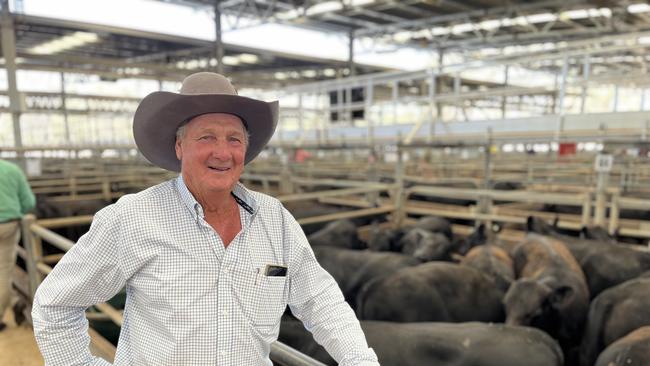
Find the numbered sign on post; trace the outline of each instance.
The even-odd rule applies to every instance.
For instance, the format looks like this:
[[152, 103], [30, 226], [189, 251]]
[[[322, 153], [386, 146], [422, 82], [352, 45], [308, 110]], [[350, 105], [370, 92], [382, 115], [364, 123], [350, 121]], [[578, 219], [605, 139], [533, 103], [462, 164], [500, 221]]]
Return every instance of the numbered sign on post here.
[[610, 172], [612, 169], [613, 163], [613, 159], [614, 161], [613, 155], [609, 154], [599, 154], [596, 156], [595, 163], [595, 171], [600, 173], [603, 172]]

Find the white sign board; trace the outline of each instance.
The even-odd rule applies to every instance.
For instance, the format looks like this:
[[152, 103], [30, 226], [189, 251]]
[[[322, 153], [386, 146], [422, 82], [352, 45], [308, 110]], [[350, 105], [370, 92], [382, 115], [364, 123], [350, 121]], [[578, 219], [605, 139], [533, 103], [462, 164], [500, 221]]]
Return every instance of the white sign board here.
[[613, 155], [609, 154], [599, 154], [596, 156], [595, 163], [595, 171], [600, 173], [603, 172], [610, 172], [612, 169], [613, 163], [613, 159], [614, 161]]
[[34, 176], [39, 176], [42, 174], [42, 170], [41, 159], [27, 159], [26, 162], [26, 175], [31, 177]]

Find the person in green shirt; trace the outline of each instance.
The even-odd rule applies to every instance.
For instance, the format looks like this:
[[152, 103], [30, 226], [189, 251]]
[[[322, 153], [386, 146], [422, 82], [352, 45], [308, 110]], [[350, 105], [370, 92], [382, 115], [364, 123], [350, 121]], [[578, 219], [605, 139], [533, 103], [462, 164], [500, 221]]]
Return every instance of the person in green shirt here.
[[7, 326], [2, 321], [2, 317], [10, 303], [11, 299], [11, 293], [12, 275], [16, 260], [16, 249], [20, 236], [20, 221], [22, 216], [34, 208], [35, 204], [35, 198], [32, 192], [25, 176], [19, 167], [7, 161], [0, 160], [0, 332]]

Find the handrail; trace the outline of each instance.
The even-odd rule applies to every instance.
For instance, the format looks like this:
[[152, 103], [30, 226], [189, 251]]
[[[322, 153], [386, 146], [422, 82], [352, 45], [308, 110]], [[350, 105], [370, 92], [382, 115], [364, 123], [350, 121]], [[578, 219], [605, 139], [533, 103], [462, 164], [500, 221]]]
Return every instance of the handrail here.
[[306, 355], [279, 341], [275, 341], [271, 346], [270, 358], [282, 366], [325, 366], [325, 364], [312, 358], [312, 357]]

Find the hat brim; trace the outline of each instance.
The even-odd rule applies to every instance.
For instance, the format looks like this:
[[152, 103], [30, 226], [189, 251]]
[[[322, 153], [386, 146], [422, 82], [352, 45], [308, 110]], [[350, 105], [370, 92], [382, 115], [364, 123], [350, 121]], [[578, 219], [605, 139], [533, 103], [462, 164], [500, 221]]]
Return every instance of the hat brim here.
[[133, 132], [136, 144], [143, 156], [153, 164], [167, 170], [180, 172], [182, 163], [177, 159], [175, 151], [176, 131], [182, 122], [202, 114], [211, 113], [224, 113], [236, 115], [244, 121], [249, 134], [249, 142], [245, 157], [245, 165], [253, 160], [263, 149], [274, 134], [278, 121], [279, 101], [267, 102], [236, 95], [222, 94], [210, 94], [188, 95], [165, 92], [154, 92], [145, 97], [139, 105], [134, 115]]

